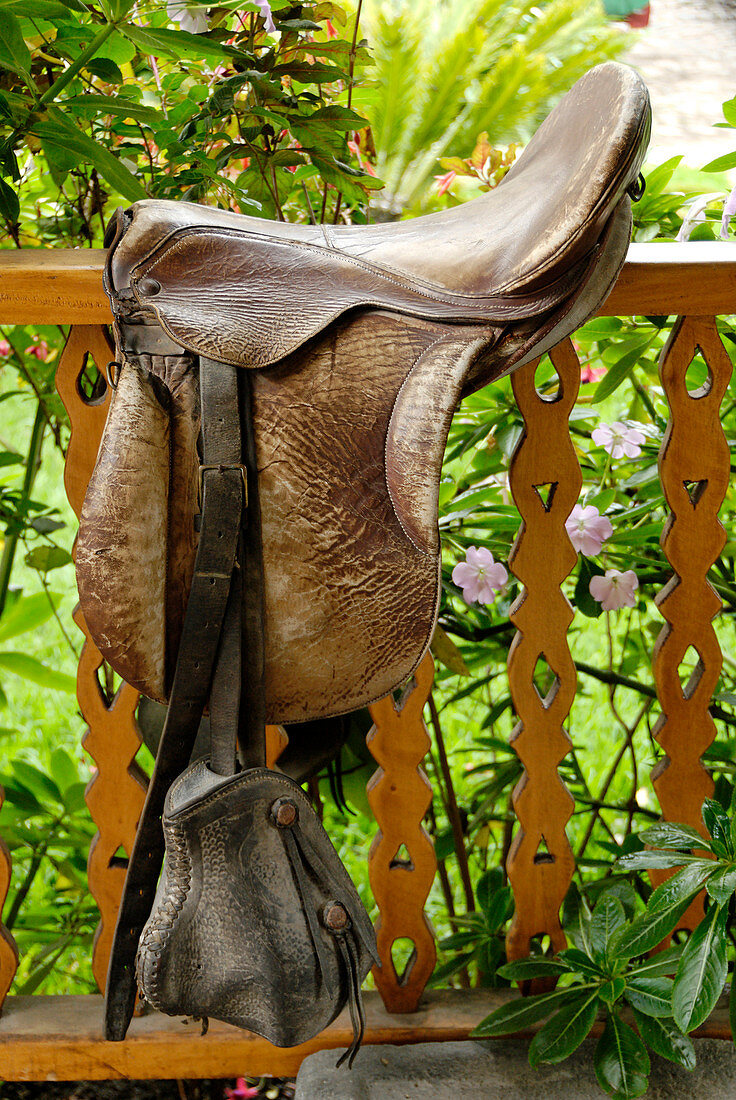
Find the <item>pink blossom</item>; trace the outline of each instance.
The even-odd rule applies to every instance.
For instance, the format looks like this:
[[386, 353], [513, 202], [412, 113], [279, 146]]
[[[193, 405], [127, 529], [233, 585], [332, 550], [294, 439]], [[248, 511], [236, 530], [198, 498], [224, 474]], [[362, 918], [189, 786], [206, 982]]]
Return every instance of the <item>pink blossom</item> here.
[[466, 552], [466, 561], [458, 563], [453, 569], [452, 582], [463, 590], [463, 598], [469, 603], [476, 602], [490, 604], [494, 601], [496, 594], [508, 580], [508, 573], [503, 565], [495, 562], [492, 553], [486, 548], [477, 548], [471, 545]]
[[2, 338], [0, 341], [0, 357], [6, 358], [12, 354], [12, 347], [7, 339]]
[[645, 441], [645, 435], [637, 428], [628, 426], [621, 422], [615, 422], [611, 425], [604, 424], [592, 431], [592, 440], [597, 446], [601, 446], [615, 459], [622, 457], [635, 458], [641, 454], [641, 446]]
[[566, 529], [575, 550], [589, 557], [594, 556], [600, 553], [603, 542], [610, 537], [613, 532], [612, 524], [608, 518], [600, 515], [599, 510], [593, 505], [584, 506], [578, 503], [574, 507], [565, 524]]
[[721, 239], [725, 240], [729, 240], [729, 224], [733, 216], [736, 215], [736, 187], [734, 187], [724, 204], [720, 234]]
[[597, 382], [606, 375], [608, 369], [604, 366], [596, 367], [592, 367], [587, 362], [581, 369], [581, 382], [586, 383]]
[[326, 19], [326, 30], [328, 39], [333, 39], [338, 37], [338, 32], [335, 28], [330, 19]]
[[639, 582], [633, 570], [620, 571], [615, 569], [608, 569], [604, 576], [595, 576], [591, 578], [589, 585], [589, 591], [593, 599], [600, 603], [603, 610], [610, 611], [625, 607], [633, 607], [636, 603], [635, 593], [638, 588]]
[[26, 354], [33, 356], [42, 361], [47, 361], [49, 354], [49, 348], [46, 342], [35, 337], [35, 342], [26, 347]]
[[189, 4], [181, 0], [169, 0], [167, 7], [167, 13], [170, 20], [178, 23], [181, 30], [194, 34], [202, 33], [208, 30], [209, 22], [206, 12], [197, 4]]
[[255, 4], [260, 10], [261, 17], [264, 19], [266, 33], [273, 33], [277, 30], [273, 18], [270, 3], [266, 0], [254, 0]]
[[235, 1088], [224, 1088], [225, 1096], [231, 1100], [255, 1100], [260, 1094], [260, 1088], [257, 1086], [249, 1086], [243, 1076], [236, 1079]]
[[439, 175], [434, 177], [437, 182], [437, 191], [440, 196], [446, 193], [452, 185], [457, 174], [453, 169], [443, 175]]

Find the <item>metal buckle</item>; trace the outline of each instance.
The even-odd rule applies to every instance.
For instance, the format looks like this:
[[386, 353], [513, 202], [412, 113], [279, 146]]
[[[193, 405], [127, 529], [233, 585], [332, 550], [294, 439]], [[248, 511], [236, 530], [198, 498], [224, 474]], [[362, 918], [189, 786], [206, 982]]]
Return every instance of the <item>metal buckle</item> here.
[[248, 501], [247, 468], [244, 464], [236, 463], [229, 463], [221, 464], [199, 464], [199, 495], [201, 500], [203, 493], [203, 477], [205, 472], [212, 470], [217, 471], [221, 473], [226, 471], [235, 469], [240, 471], [243, 483], [244, 495], [244, 506], [247, 507]]
[[122, 365], [118, 360], [111, 360], [106, 366], [106, 376], [108, 384], [112, 389], [116, 389], [119, 381]]

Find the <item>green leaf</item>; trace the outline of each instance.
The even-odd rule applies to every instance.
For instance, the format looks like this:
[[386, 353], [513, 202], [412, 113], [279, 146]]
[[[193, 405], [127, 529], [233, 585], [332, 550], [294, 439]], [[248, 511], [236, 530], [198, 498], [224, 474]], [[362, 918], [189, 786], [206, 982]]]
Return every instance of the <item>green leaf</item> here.
[[6, 220], [12, 224], [16, 224], [18, 222], [20, 210], [19, 198], [15, 191], [5, 180], [0, 178], [0, 213]]
[[558, 1008], [571, 999], [576, 997], [582, 987], [578, 986], [571, 989], [557, 990], [551, 993], [519, 998], [498, 1008], [482, 1021], [472, 1032], [472, 1037], [479, 1037], [509, 1034], [522, 1030], [546, 1018]]
[[672, 932], [694, 896], [699, 891], [695, 890], [691, 895], [668, 907], [663, 907], [651, 913], [647, 911], [635, 920], [613, 940], [612, 949], [616, 956], [629, 958], [641, 955], [655, 948], [661, 941]]
[[124, 80], [122, 73], [118, 65], [111, 59], [104, 57], [95, 57], [88, 62], [86, 66], [88, 71], [102, 80], [109, 84], [122, 84]]
[[699, 831], [686, 825], [670, 823], [661, 823], [644, 830], [639, 836], [642, 842], [654, 848], [679, 849], [689, 850], [694, 849], [713, 850], [710, 841], [702, 836]]
[[621, 901], [617, 898], [604, 895], [595, 906], [590, 923], [590, 941], [593, 952], [599, 956], [604, 957], [611, 938], [615, 932], [626, 924], [626, 918]]
[[687, 864], [691, 864], [695, 862], [704, 862], [700, 858], [677, 851], [648, 850], [620, 857], [615, 865], [622, 870], [669, 869], [681, 868]]
[[137, 178], [104, 146], [96, 142], [76, 126], [59, 110], [54, 109], [49, 112], [49, 121], [34, 123], [32, 131], [44, 141], [44, 145], [49, 144], [78, 153], [83, 159], [95, 167], [103, 178], [125, 198], [135, 201], [146, 197], [145, 190]]
[[623, 977], [619, 976], [609, 980], [601, 985], [598, 992], [600, 997], [607, 1005], [612, 1006], [623, 994], [626, 987], [626, 982]]
[[657, 1054], [688, 1069], [694, 1068], [696, 1061], [695, 1051], [691, 1040], [678, 1029], [671, 1018], [656, 1018], [640, 1013], [634, 1008], [633, 1013], [640, 1035], [644, 1042]]
[[24, 39], [20, 23], [17, 17], [6, 9], [0, 7], [0, 65], [22, 74], [29, 75], [31, 64], [31, 56]]
[[597, 977], [601, 977], [604, 972], [600, 964], [592, 960], [585, 952], [573, 947], [563, 950], [558, 957], [568, 964], [569, 969]]
[[731, 845], [730, 828], [730, 822], [727, 814], [719, 802], [712, 799], [705, 799], [702, 809], [703, 821], [713, 840], [713, 848], [719, 856], [733, 856], [734, 852]]
[[721, 867], [710, 876], [706, 883], [706, 892], [720, 905], [725, 905], [730, 899], [736, 890], [736, 864], [732, 864]]
[[593, 598], [590, 592], [590, 581], [595, 576], [604, 576], [604, 570], [596, 563], [581, 554], [579, 572], [576, 584], [574, 598], [575, 607], [588, 618], [599, 618], [603, 612], [601, 604]]
[[736, 981], [732, 980], [729, 993], [729, 1021], [732, 1037], [736, 1043]]
[[607, 372], [597, 385], [591, 400], [592, 405], [600, 403], [612, 394], [626, 379], [655, 338], [652, 337], [638, 344], [619, 359]]
[[637, 977], [654, 977], [662, 975], [671, 975], [675, 973], [684, 948], [683, 944], [678, 944], [656, 953], [636, 965], [636, 969], [632, 973]]
[[71, 562], [71, 555], [64, 548], [53, 545], [36, 546], [26, 554], [24, 560], [26, 565], [44, 574], [56, 568], [63, 567]]
[[62, 747], [56, 747], [52, 752], [50, 758], [50, 767], [51, 775], [64, 796], [68, 790], [79, 782], [79, 772], [76, 764], [69, 754]]
[[700, 169], [704, 172], [716, 172], [727, 171], [736, 167], [736, 152], [732, 152], [714, 159]]
[[186, 31], [151, 27], [140, 27], [134, 24], [123, 24], [118, 27], [119, 31], [139, 48], [143, 53], [157, 56], [162, 53], [178, 58], [183, 54], [201, 58], [228, 58], [239, 55], [237, 51], [201, 34], [192, 34]]
[[33, 657], [26, 654], [14, 652], [2, 652], [0, 656], [0, 669], [4, 669], [43, 687], [73, 694], [76, 689], [76, 681], [72, 676], [52, 670]]
[[644, 1095], [648, 1086], [648, 1076], [650, 1068], [650, 1060], [642, 1039], [612, 1011], [607, 1018], [604, 1031], [596, 1047], [594, 1055], [594, 1066], [597, 1080], [602, 1089], [610, 1095], [627, 1099]]
[[581, 993], [569, 1001], [546, 1023], [534, 1037], [530, 1045], [528, 1055], [530, 1065], [536, 1066], [542, 1063], [554, 1064], [563, 1060], [576, 1050], [588, 1035], [595, 1021], [598, 1005], [597, 991]]
[[735, 98], [725, 101], [722, 105], [723, 113], [726, 120], [732, 127], [736, 127], [736, 96]]
[[130, 118], [142, 121], [152, 125], [159, 125], [162, 121], [163, 117], [159, 111], [121, 96], [113, 97], [94, 94], [81, 94], [65, 100], [58, 105], [62, 108], [69, 108], [76, 112], [75, 108], [90, 109], [97, 113], [118, 115], [122, 118]]
[[681, 900], [693, 898], [705, 880], [715, 869], [714, 863], [709, 860], [699, 860], [687, 865], [655, 889], [650, 897], [647, 909], [650, 913], [662, 908], [667, 908]]
[[5, 643], [10, 639], [28, 631], [35, 629], [49, 619], [61, 600], [60, 594], [52, 593], [39, 593], [18, 600], [0, 617], [0, 643]]
[[42, 802], [50, 800], [61, 803], [61, 793], [56, 783], [36, 766], [24, 760], [16, 759], [13, 763], [13, 772], [20, 783]]
[[727, 908], [713, 904], [701, 922], [691, 935], [684, 949], [675, 979], [673, 994], [673, 1017], [678, 1027], [685, 1033], [699, 1026], [710, 1014], [723, 990], [727, 974], [726, 945], [726, 929]]
[[672, 997], [673, 979], [666, 977], [636, 977], [628, 981], [626, 991], [626, 997], [630, 1004], [646, 1015], [656, 1017], [672, 1017]]
[[504, 964], [497, 972], [502, 978], [513, 981], [521, 982], [538, 977], [557, 975], [570, 972], [571, 968], [562, 961], [557, 959], [551, 959], [540, 957], [529, 957]]

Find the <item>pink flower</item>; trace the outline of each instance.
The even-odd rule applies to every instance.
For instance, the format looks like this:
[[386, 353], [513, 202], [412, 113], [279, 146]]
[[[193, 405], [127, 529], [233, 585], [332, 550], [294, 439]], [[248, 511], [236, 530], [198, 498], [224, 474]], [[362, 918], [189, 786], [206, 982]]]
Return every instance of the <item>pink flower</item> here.
[[596, 382], [603, 378], [607, 372], [607, 368], [605, 366], [593, 367], [586, 363], [581, 369], [581, 383], [587, 383]]
[[610, 537], [613, 532], [612, 524], [608, 518], [600, 515], [599, 510], [593, 505], [583, 506], [578, 503], [574, 507], [565, 524], [566, 529], [575, 550], [589, 557], [594, 556], [600, 553], [603, 542]]
[[26, 347], [26, 354], [33, 356], [42, 361], [47, 361], [49, 354], [49, 348], [46, 342], [35, 337], [35, 342]]
[[7, 339], [2, 338], [0, 341], [0, 357], [6, 358], [12, 354], [12, 347]]
[[624, 456], [628, 458], [637, 458], [641, 453], [641, 446], [645, 441], [645, 436], [639, 429], [628, 426], [621, 422], [615, 422], [611, 425], [604, 424], [592, 431], [592, 440], [597, 446], [601, 446], [615, 459]]
[[198, 34], [207, 31], [209, 24], [208, 15], [196, 4], [188, 4], [180, 0], [169, 0], [167, 7], [167, 13], [170, 20], [178, 23], [181, 30], [194, 34]]
[[254, 0], [260, 11], [261, 16], [264, 20], [266, 33], [273, 33], [277, 30], [273, 18], [270, 3], [266, 0]]
[[453, 169], [443, 175], [439, 175], [434, 177], [437, 182], [437, 191], [440, 196], [446, 193], [452, 185], [457, 174]]
[[243, 1076], [236, 1079], [235, 1089], [225, 1088], [225, 1096], [233, 1100], [255, 1100], [260, 1094], [260, 1090], [258, 1086], [249, 1086]]
[[621, 571], [614, 569], [608, 569], [604, 576], [595, 576], [591, 578], [589, 585], [589, 591], [594, 600], [600, 603], [603, 610], [608, 611], [635, 606], [636, 600], [635, 593], [638, 588], [638, 579], [633, 570]]
[[721, 239], [725, 240], [729, 240], [729, 224], [733, 216], [736, 215], [736, 187], [734, 187], [724, 204], [720, 234]]
[[495, 562], [492, 554], [488, 549], [471, 546], [466, 550], [466, 561], [458, 563], [453, 569], [452, 582], [463, 590], [463, 598], [469, 603], [476, 602], [490, 604], [494, 601], [496, 594], [508, 580], [508, 573], [503, 565]]
[[328, 39], [333, 39], [338, 37], [338, 32], [335, 28], [330, 19], [326, 19], [326, 30]]

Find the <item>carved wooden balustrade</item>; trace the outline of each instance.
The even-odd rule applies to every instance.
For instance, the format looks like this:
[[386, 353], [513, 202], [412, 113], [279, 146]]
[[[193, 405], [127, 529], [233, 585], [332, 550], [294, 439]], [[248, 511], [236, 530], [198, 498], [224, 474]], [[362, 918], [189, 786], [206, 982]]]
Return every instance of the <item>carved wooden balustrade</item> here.
[[[712, 623], [720, 604], [706, 576], [726, 537], [717, 515], [728, 485], [730, 457], [719, 419], [720, 404], [732, 370], [714, 323], [718, 315], [736, 313], [736, 244], [634, 245], [617, 287], [599, 312], [604, 315], [679, 315], [661, 359], [661, 377], [671, 414], [660, 457], [660, 475], [670, 512], [662, 542], [674, 575], [656, 599], [664, 621], [652, 664], [661, 713], [655, 733], [666, 754], [652, 776], [664, 817], [699, 825], [699, 806], [712, 787], [700, 759], [716, 734], [708, 708], [721, 666], [721, 654]], [[535, 362], [515, 374], [512, 386], [526, 426], [510, 466], [510, 486], [523, 520], [509, 564], [525, 588], [511, 614], [518, 631], [509, 655], [509, 681], [518, 721], [512, 742], [525, 768], [513, 800], [519, 823], [507, 867], [517, 906], [507, 944], [510, 957], [525, 955], [534, 936], [549, 936], [555, 948], [565, 944], [558, 913], [575, 865], [564, 830], [573, 804], [557, 770], [570, 745], [563, 726], [576, 692], [576, 674], [566, 638], [573, 612], [560, 587], [576, 561], [563, 525], [579, 493], [581, 475], [567, 425], [579, 384], [579, 364], [571, 341], [566, 341], [551, 354], [561, 383], [554, 400], [540, 398], [534, 384]], [[371, 707], [374, 726], [367, 740], [378, 766], [367, 793], [377, 826], [369, 855], [370, 881], [379, 912], [378, 936], [383, 968], [375, 974], [378, 991], [367, 995], [368, 1043], [463, 1038], [507, 994], [489, 990], [424, 991], [435, 960], [434, 941], [424, 908], [436, 867], [431, 842], [422, 824], [431, 796], [421, 764], [430, 744], [422, 713], [434, 678], [432, 658], [426, 657], [399, 703], [388, 697]], [[179, 1021], [153, 1014], [134, 1019], [127, 1041], [114, 1045], [101, 1040], [101, 997], [9, 997], [0, 1020], [0, 1079], [218, 1076], [294, 1072], [307, 1052], [349, 1042], [349, 1023], [342, 1016], [316, 1040], [291, 1050], [278, 1050], [260, 1038], [215, 1023], [202, 1039]], [[101, 290], [101, 252], [31, 250], [0, 253], [0, 324], [58, 324], [71, 326], [56, 378], [72, 427], [65, 477], [68, 499], [78, 515], [104, 423], [108, 394], [90, 401], [79, 382], [90, 358], [103, 374], [109, 357], [107, 302]], [[97, 679], [102, 660], [78, 612], [75, 621], [86, 637], [78, 672], [78, 699], [87, 727], [83, 744], [98, 768], [86, 798], [98, 831], [89, 855], [89, 887], [101, 911], [93, 958], [93, 972], [102, 991], [123, 873], [117, 853], [130, 850], [146, 784], [137, 764], [136, 694], [126, 685], [110, 700]], [[12, 938], [0, 924], [0, 1006], [12, 981], [17, 961]], [[699, 349], [711, 373], [702, 391], [689, 393], [684, 374]], [[395, 968], [391, 950], [398, 939], [411, 941], [415, 951], [402, 975]], [[549, 666], [555, 681], [544, 699], [535, 688], [534, 673], [540, 659]], [[12, 865], [0, 838], [0, 908], [8, 892]], [[683, 689], [678, 670], [690, 646], [698, 653], [698, 665]], [[269, 729], [269, 756], [275, 761], [284, 743], [282, 731]], [[716, 1012], [704, 1033], [727, 1034], [727, 1022]], [[537, 489], [555, 487], [545, 498]]]

